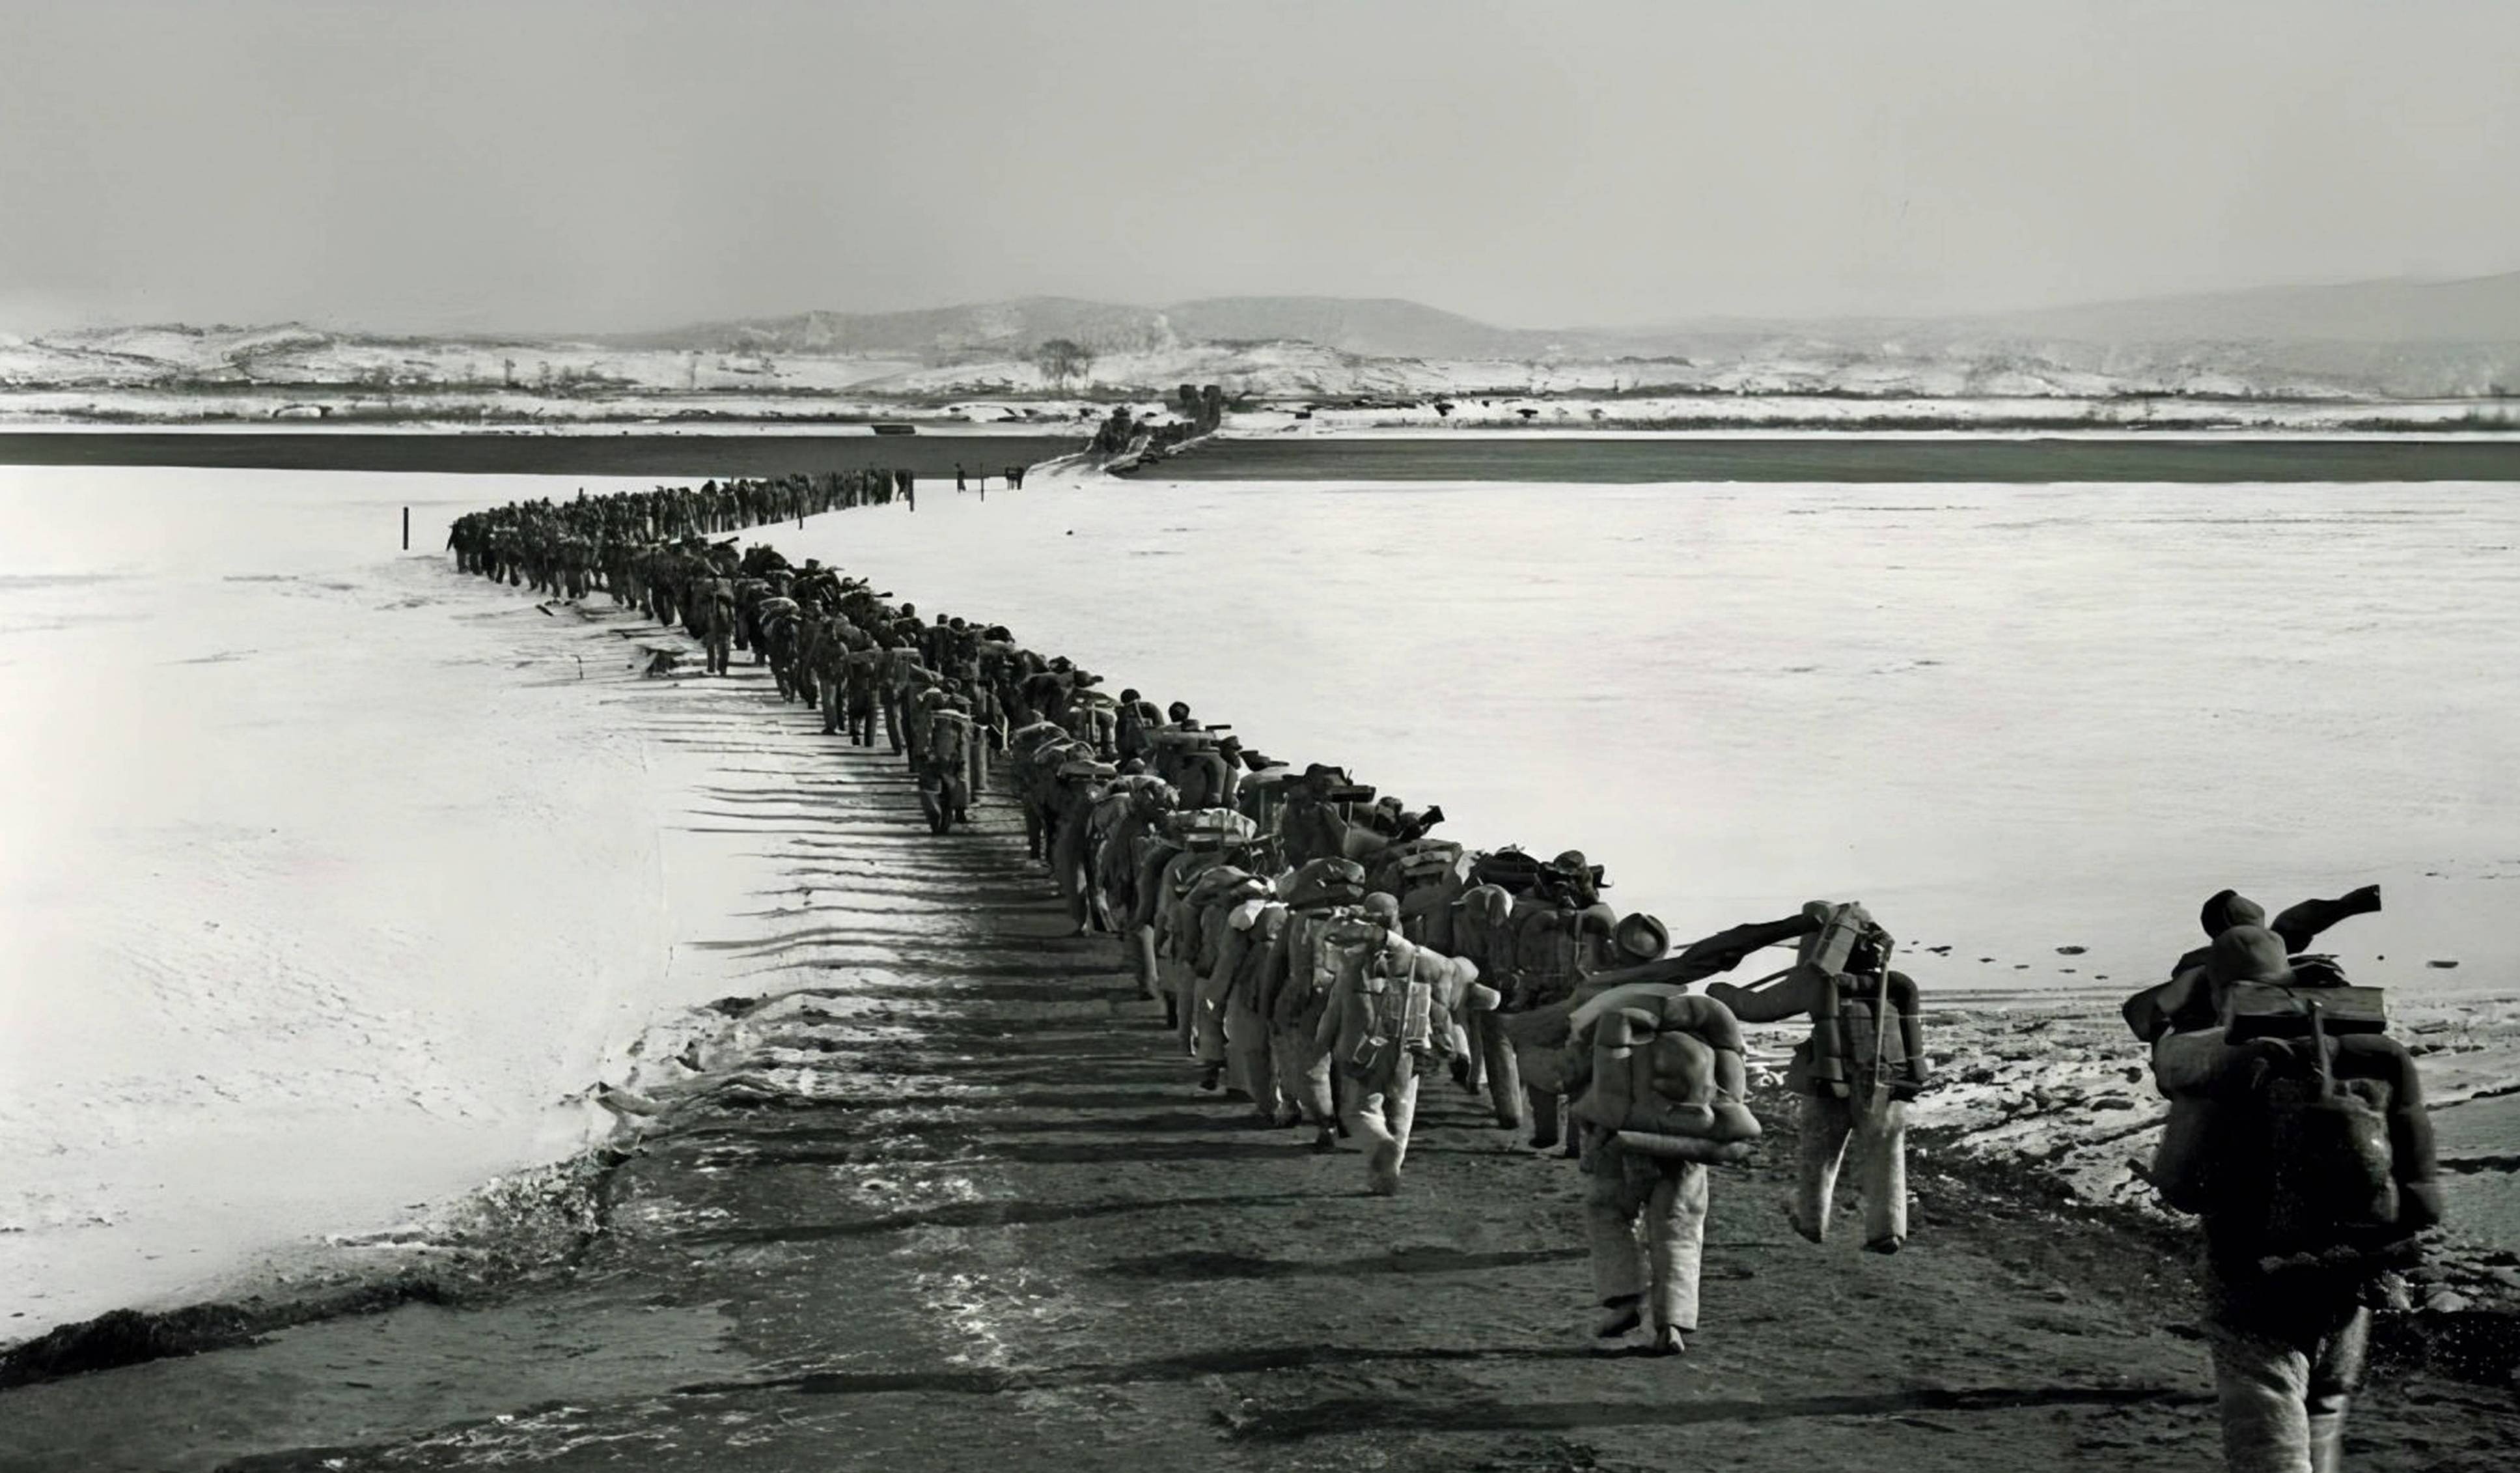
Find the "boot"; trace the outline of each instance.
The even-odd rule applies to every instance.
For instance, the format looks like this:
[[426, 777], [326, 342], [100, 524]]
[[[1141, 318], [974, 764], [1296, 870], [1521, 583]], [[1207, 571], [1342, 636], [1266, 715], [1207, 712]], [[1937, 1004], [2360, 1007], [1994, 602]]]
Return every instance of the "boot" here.
[[1602, 1315], [1596, 1323], [1592, 1334], [1598, 1339], [1610, 1340], [1622, 1338], [1639, 1328], [1643, 1319], [1642, 1295], [1623, 1295], [1604, 1302]]
[[1556, 1097], [1526, 1086], [1525, 1094], [1534, 1127], [1528, 1143], [1535, 1150], [1545, 1151], [1559, 1146], [1561, 1137]]
[[1397, 1159], [1399, 1152], [1395, 1143], [1377, 1143], [1372, 1149], [1368, 1166], [1368, 1194], [1386, 1196], [1396, 1195], [1400, 1189], [1401, 1174]]

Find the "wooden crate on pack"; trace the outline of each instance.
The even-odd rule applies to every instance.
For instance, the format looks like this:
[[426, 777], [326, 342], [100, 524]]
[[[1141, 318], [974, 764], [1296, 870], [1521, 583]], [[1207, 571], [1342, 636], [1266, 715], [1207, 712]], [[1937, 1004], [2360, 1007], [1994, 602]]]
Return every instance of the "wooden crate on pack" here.
[[1173, 821], [1175, 831], [1185, 845], [1193, 848], [1221, 848], [1247, 844], [1257, 836], [1257, 825], [1248, 817], [1230, 808], [1209, 807], [1190, 810], [1177, 814]]
[[2340, 983], [2309, 983], [2310, 968], [2297, 966], [2293, 985], [2249, 981], [2234, 982], [2228, 985], [2224, 1010], [2226, 1040], [2234, 1043], [2262, 1037], [2308, 1037], [2312, 1032], [2312, 1003], [2317, 1004], [2322, 1029], [2330, 1035], [2385, 1033], [2388, 1025], [2385, 989]]
[[1378, 887], [1396, 895], [1421, 884], [1440, 883], [1465, 873], [1462, 845], [1452, 841], [1424, 838], [1389, 846], [1373, 856], [1372, 871]]

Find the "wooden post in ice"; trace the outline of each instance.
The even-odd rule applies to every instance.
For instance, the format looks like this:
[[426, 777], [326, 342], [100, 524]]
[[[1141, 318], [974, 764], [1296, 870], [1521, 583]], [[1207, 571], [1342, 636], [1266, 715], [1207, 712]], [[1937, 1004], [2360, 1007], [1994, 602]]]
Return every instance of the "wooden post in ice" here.
[[402, 509], [402, 550], [408, 551], [410, 544], [410, 510], [407, 506]]

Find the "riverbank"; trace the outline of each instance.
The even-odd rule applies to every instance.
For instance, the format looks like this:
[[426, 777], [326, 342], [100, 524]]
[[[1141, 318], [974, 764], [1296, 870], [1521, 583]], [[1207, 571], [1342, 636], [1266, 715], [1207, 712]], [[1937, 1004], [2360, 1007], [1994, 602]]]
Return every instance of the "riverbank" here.
[[[2102, 433], [1803, 434], [1475, 430], [1446, 433], [1221, 434], [1162, 462], [1163, 481], [1637, 483], [2138, 483], [2520, 482], [2520, 437]], [[783, 428], [678, 430], [630, 425], [602, 433], [326, 429], [61, 430], [0, 432], [0, 465], [146, 466], [650, 477], [676, 481], [887, 467], [942, 478], [961, 466], [976, 478], [1071, 454], [1085, 436], [1020, 427], [926, 427], [910, 436], [876, 436], [860, 425], [814, 433]]]
[[[1367, 1197], [1357, 1154], [1317, 1155], [1194, 1088], [1107, 940], [1072, 941], [1005, 799], [984, 798], [971, 832], [927, 836], [897, 759], [833, 743], [742, 664], [732, 679], [597, 683], [617, 718], [709, 762], [684, 816], [774, 868], [708, 944], [742, 975], [740, 995], [691, 1015], [689, 1036], [619, 1100], [637, 1139], [595, 1195], [603, 1220], [562, 1271], [491, 1295], [284, 1329], [253, 1345], [0, 1393], [9, 1469], [361, 1470], [477, 1465], [570, 1468], [630, 1456], [646, 1468], [780, 1469], [848, 1460], [916, 1472], [987, 1462], [1122, 1469], [1347, 1467], [1692, 1468], [1712, 1436], [1750, 1473], [1850, 1465], [1999, 1471], [2080, 1456], [2161, 1468], [2211, 1464], [2216, 1434], [2178, 1238], [2125, 1225], [2007, 1168], [1918, 1151], [1916, 1237], [1896, 1259], [1802, 1244], [1778, 1215], [1791, 1159], [1790, 1118], [1762, 1096], [1773, 1131], [1755, 1165], [1717, 1181], [1702, 1329], [1681, 1361], [1591, 1357], [1578, 1174], [1496, 1128], [1448, 1082], [1429, 1082], [1402, 1196]], [[2520, 1450], [2509, 1397], [2400, 1359], [2357, 1405], [2355, 1465], [2387, 1473], [2505, 1468]]]

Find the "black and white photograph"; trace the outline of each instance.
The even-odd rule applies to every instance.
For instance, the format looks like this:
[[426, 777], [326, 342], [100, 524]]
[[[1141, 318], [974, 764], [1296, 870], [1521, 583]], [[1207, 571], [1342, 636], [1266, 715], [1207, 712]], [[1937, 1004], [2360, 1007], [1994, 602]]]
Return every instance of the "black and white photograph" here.
[[2520, 1468], [2520, 4], [2458, 0], [0, 0], [0, 1473], [2509, 1473]]

